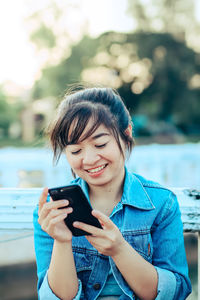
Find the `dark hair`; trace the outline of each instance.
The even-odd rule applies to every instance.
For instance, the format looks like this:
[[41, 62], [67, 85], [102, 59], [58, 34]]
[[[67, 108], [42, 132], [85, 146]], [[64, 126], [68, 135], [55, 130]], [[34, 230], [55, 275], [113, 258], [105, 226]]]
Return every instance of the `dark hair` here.
[[[87, 125], [89, 120], [93, 119], [93, 124], [81, 139], [82, 141], [90, 136], [102, 124], [107, 128], [108, 128], [113, 135], [117, 143], [122, 154], [124, 155], [120, 142], [119, 136], [124, 141], [130, 154], [134, 143], [133, 137], [125, 133], [125, 131], [131, 123], [130, 115], [119, 94], [112, 88], [93, 87], [91, 88], [83, 88], [80, 90], [73, 90], [66, 94], [63, 101], [59, 105], [57, 114], [55, 119], [49, 127], [48, 133], [54, 154], [54, 160], [58, 161], [62, 152], [67, 145], [76, 143], [79, 141], [82, 134]], [[69, 136], [69, 130], [71, 131]]]

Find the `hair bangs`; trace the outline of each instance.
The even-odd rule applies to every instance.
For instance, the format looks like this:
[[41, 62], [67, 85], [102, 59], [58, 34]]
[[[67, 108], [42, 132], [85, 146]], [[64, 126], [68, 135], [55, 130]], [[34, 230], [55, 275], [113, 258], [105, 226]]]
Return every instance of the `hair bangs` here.
[[[101, 121], [101, 117], [97, 110], [93, 108], [89, 107], [85, 112], [81, 111], [81, 113], [77, 114], [70, 127], [71, 130], [67, 139], [67, 145], [72, 144], [76, 144], [83, 141], [92, 135], [100, 125], [102, 123]], [[92, 121], [92, 125], [89, 127], [85, 133], [84, 132], [90, 120]]]

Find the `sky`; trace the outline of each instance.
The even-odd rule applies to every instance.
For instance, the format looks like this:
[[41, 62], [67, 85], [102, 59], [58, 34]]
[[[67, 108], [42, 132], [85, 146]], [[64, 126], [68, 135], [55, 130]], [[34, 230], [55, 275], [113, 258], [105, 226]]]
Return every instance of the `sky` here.
[[[1, 40], [0, 55], [0, 84], [1, 84], [7, 81], [11, 81], [25, 88], [30, 88], [33, 84], [41, 65], [41, 58], [38, 57], [35, 47], [30, 41], [29, 36], [29, 27], [25, 19], [33, 13], [39, 8], [44, 7], [51, 0], [34, 1], [36, 0], [8, 0], [4, 1], [0, 0], [0, 36]], [[68, 3], [75, 5], [79, 5], [81, 10], [81, 15], [76, 13], [75, 15], [71, 14], [71, 19], [67, 25], [72, 35], [76, 38], [75, 34], [78, 34], [81, 22], [81, 18], [88, 20], [88, 28], [90, 35], [94, 36], [94, 37], [107, 30], [130, 31], [133, 27], [133, 20], [126, 15], [127, 4], [127, 0], [103, 0], [99, 1], [89, 0], [68, 0]]]

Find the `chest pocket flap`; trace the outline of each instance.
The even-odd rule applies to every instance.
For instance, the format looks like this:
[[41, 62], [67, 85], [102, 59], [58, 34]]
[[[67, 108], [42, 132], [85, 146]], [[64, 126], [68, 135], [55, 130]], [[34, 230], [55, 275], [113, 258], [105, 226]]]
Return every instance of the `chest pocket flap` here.
[[126, 241], [147, 261], [152, 262], [153, 250], [153, 245], [151, 236], [150, 229], [146, 228], [145, 229], [124, 231], [122, 234]]

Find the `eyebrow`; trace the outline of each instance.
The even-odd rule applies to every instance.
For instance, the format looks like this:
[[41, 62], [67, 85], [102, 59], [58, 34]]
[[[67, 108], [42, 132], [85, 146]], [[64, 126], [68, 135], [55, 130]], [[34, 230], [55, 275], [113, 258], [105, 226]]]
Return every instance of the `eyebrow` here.
[[[110, 136], [110, 134], [108, 133], [100, 133], [98, 134], [97, 134], [91, 137], [92, 140], [95, 140], [103, 136]], [[77, 145], [80, 143], [68, 143], [68, 145]]]
[[111, 134], [107, 133], [100, 133], [96, 135], [91, 137], [93, 140], [97, 139], [103, 136], [108, 136]]

